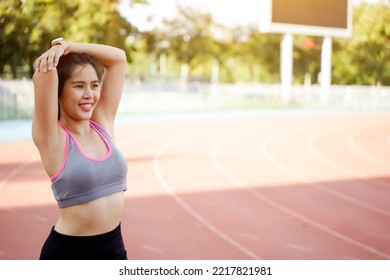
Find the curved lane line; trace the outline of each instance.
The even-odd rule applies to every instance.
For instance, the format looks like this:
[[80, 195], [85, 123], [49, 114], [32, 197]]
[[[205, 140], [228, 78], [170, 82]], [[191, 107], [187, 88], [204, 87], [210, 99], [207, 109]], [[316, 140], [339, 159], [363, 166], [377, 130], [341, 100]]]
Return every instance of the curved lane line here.
[[[350, 244], [386, 259], [390, 259], [390, 255], [387, 254], [353, 239], [341, 233], [331, 229], [322, 224], [315, 221], [283, 205], [263, 195], [248, 188], [244, 182], [243, 182], [224, 168], [222, 164], [218, 158], [218, 150], [220, 146], [224, 139], [220, 139], [213, 147], [211, 152], [213, 160], [217, 169], [221, 171], [228, 179], [239, 187], [249, 192], [257, 198], [284, 213], [294, 218], [311, 225], [315, 228], [343, 241]], [[279, 135], [269, 137], [263, 142], [262, 149], [263, 153], [269, 161], [284, 172], [302, 180], [305, 178], [292, 171], [283, 165], [278, 163], [270, 154], [268, 151], [268, 146], [271, 141]]]
[[390, 163], [383, 160], [374, 156], [371, 154], [360, 148], [359, 147], [356, 143], [355, 138], [357, 137], [357, 133], [354, 133], [348, 137], [348, 144], [354, 152], [367, 160], [377, 164], [380, 165], [390, 168]]
[[274, 140], [274, 138], [280, 137], [282, 134], [270, 137], [265, 141], [264, 141], [261, 148], [262, 152], [267, 159], [269, 161], [275, 166], [282, 171], [287, 174], [301, 181], [302, 182], [312, 186], [333, 196], [358, 206], [375, 212], [390, 217], [390, 212], [372, 205], [340, 192], [330, 188], [324, 184], [314, 182], [305, 176], [301, 174], [294, 171], [276, 160], [272, 156], [268, 151], [268, 146], [270, 142]]
[[[313, 144], [319, 136], [323, 135], [328, 133], [319, 132], [311, 136], [307, 141], [307, 146], [309, 151], [315, 158], [331, 167], [349, 175], [359, 179], [365, 180], [367, 179], [363, 176], [358, 173], [360, 172], [358, 172], [343, 165], [338, 163], [335, 161], [326, 157], [322, 154], [315, 148]], [[382, 187], [389, 188], [390, 188], [390, 186], [386, 183], [382, 181], [375, 179], [371, 179], [371, 184]]]
[[179, 140], [172, 140], [166, 144], [161, 147], [157, 152], [154, 158], [153, 162], [153, 166], [154, 172], [160, 184], [167, 193], [172, 196], [175, 201], [185, 210], [192, 216], [208, 228], [212, 232], [243, 253], [253, 259], [263, 259], [257, 255], [253, 252], [240, 244], [231, 238], [223, 232], [213, 225], [206, 219], [192, 208], [182, 199], [176, 194], [171, 186], [167, 181], [162, 173], [160, 165], [160, 159], [167, 150], [179, 142]]

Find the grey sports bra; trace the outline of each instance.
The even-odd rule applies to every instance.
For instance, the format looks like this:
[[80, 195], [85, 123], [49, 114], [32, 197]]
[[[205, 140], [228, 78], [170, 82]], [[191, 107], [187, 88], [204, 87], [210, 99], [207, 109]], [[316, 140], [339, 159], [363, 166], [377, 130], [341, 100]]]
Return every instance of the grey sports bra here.
[[63, 128], [66, 134], [66, 148], [64, 161], [59, 171], [51, 177], [51, 187], [59, 207], [62, 208], [91, 201], [113, 193], [127, 190], [127, 185], [126, 181], [127, 175], [127, 162], [103, 127], [91, 120], [90, 125], [99, 135], [105, 143], [108, 148], [108, 152], [104, 157], [98, 158], [92, 158], [83, 153], [76, 139], [60, 120], [59, 125]]

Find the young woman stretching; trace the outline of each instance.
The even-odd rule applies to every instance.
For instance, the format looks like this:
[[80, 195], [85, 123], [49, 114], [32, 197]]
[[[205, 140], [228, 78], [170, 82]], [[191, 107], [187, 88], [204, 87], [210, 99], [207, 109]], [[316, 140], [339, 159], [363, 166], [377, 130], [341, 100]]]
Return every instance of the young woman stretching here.
[[[42, 248], [40, 259], [128, 259], [120, 228], [121, 212], [124, 201], [124, 192], [127, 188], [126, 180], [127, 174], [127, 162], [115, 145], [114, 130], [114, 120], [123, 90], [126, 68], [126, 56], [124, 51], [110, 46], [96, 44], [68, 43], [62, 37], [52, 41], [52, 47], [37, 59], [35, 72], [33, 77], [35, 100], [35, 110], [32, 127], [33, 140], [39, 151], [43, 165], [51, 180], [51, 187], [60, 209], [60, 215]], [[100, 71], [100, 66], [104, 67], [103, 79]]]

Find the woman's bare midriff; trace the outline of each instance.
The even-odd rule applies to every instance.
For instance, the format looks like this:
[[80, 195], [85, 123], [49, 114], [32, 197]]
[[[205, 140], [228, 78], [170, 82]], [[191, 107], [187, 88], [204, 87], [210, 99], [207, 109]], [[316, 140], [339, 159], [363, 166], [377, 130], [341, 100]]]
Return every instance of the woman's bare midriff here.
[[124, 201], [124, 192], [119, 192], [88, 202], [60, 209], [60, 217], [55, 227], [55, 230], [60, 233], [67, 235], [78, 236], [90, 236], [105, 233], [111, 231], [119, 225], [121, 218], [121, 213]]

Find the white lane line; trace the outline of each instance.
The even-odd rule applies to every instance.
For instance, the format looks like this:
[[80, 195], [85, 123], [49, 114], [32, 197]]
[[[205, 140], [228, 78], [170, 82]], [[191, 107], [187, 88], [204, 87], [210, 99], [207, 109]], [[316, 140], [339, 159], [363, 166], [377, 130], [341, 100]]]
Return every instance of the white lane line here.
[[[275, 135], [270, 137], [263, 142], [261, 149], [262, 153], [266, 158], [270, 162], [276, 167], [285, 173], [298, 180], [306, 184], [316, 188], [342, 200], [346, 201], [353, 204], [371, 211], [390, 217], [390, 212], [383, 209], [370, 204], [330, 188], [324, 184], [318, 183], [313, 181], [307, 177], [299, 173], [294, 171], [290, 168], [273, 158], [274, 157], [270, 154], [268, 146], [274, 139], [283, 135], [284, 134]], [[296, 132], [300, 132], [297, 129]]]
[[145, 245], [142, 246], [143, 248], [144, 249], [148, 251], [149, 251], [162, 254], [163, 252], [164, 254], [164, 250], [161, 249], [156, 247], [145, 244]]
[[[290, 176], [308, 185], [310, 185], [318, 189], [336, 197], [343, 200], [358, 206], [381, 214], [390, 217], [390, 212], [383, 209], [370, 204], [330, 188], [324, 184], [314, 182], [307, 177], [301, 174], [296, 172], [274, 159], [270, 153], [268, 147], [270, 143], [276, 138], [282, 136], [282, 132], [281, 134], [272, 136], [265, 140], [262, 145], [261, 149], [263, 154], [266, 158], [270, 162], [279, 169]], [[295, 130], [296, 133], [302, 130]]]
[[390, 163], [374, 156], [362, 149], [357, 145], [355, 140], [357, 136], [357, 133], [353, 134], [348, 137], [348, 144], [351, 149], [357, 154], [365, 159], [374, 163], [380, 165], [390, 168]]
[[[368, 179], [364, 176], [363, 176], [358, 172], [343, 165], [338, 163], [335, 161], [326, 157], [322, 154], [315, 148], [313, 143], [321, 136], [322, 136], [329, 133], [327, 133], [320, 132], [313, 135], [307, 140], [306, 144], [309, 151], [314, 157], [325, 164], [350, 176], [363, 180], [367, 180]], [[373, 178], [370, 179], [370, 184], [373, 185], [379, 186], [381, 187], [390, 188], [389, 184], [385, 182]]]
[[33, 215], [33, 218], [36, 220], [43, 222], [47, 222], [48, 220], [48, 219], [42, 216], [38, 215]]
[[13, 169], [1, 180], [0, 181], [0, 189], [2, 189], [6, 184], [23, 170], [33, 164], [37, 162], [37, 159], [32, 159], [34, 160], [27, 161], [18, 165]]
[[310, 252], [314, 250], [313, 249], [309, 247], [298, 244], [290, 243], [288, 243], [287, 246], [288, 247], [294, 250], [302, 251], [306, 252]]
[[[263, 202], [296, 219], [308, 224], [315, 228], [347, 243], [386, 259], [390, 259], [390, 255], [387, 254], [351, 238], [341, 233], [331, 229], [322, 224], [315, 221], [271, 199], [266, 196], [247, 187], [245, 183], [226, 170], [218, 158], [218, 149], [222, 142], [223, 138], [222, 138], [214, 144], [211, 154], [216, 167], [223, 175], [237, 186], [247, 191]], [[266, 138], [261, 147], [263, 154], [266, 158], [269, 161], [282, 171], [292, 176], [301, 180], [307, 181], [306, 178], [294, 172], [277, 161], [270, 154], [268, 148], [269, 143], [274, 139], [279, 136], [279, 134]]]
[[160, 165], [160, 159], [167, 150], [177, 144], [180, 140], [172, 140], [166, 144], [161, 147], [156, 154], [153, 161], [153, 166], [154, 172], [160, 184], [167, 193], [186, 211], [205, 226], [212, 232], [224, 240], [232, 246], [246, 255], [254, 259], [262, 259], [262, 258], [247, 248], [243, 246], [223, 232], [216, 227], [214, 225], [188, 205], [182, 198], [175, 193], [171, 185], [167, 181], [162, 173]]
[[220, 172], [227, 178], [237, 186], [250, 192], [252, 191], [250, 190], [245, 188], [245, 184], [238, 179], [224, 168], [224, 167], [218, 158], [218, 152], [220, 148], [224, 143], [232, 138], [237, 137], [237, 135], [242, 136], [249, 133], [254, 132], [259, 130], [257, 129], [248, 129], [250, 130], [243, 131], [240, 133], [234, 132], [220, 138], [216, 141], [215, 141], [213, 146], [212, 146], [210, 154], [211, 154], [212, 161], [217, 170]]

